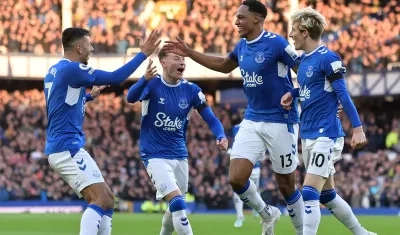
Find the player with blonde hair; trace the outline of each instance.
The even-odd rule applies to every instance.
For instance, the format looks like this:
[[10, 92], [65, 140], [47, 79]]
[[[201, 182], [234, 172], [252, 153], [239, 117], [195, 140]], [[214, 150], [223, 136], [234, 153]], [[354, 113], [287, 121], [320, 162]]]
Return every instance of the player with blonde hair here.
[[307, 170], [302, 193], [305, 207], [305, 212], [303, 216], [303, 235], [316, 235], [321, 218], [320, 203], [327, 207], [337, 219], [356, 235], [377, 235], [362, 227], [349, 206], [335, 191], [333, 177], [335, 171], [334, 164], [340, 157], [343, 148], [345, 135], [340, 121], [337, 117], [337, 108], [340, 102], [352, 123], [353, 133], [351, 144], [352, 148], [361, 148], [367, 141], [355, 106], [351, 99], [346, 87], [344, 76], [346, 69], [338, 55], [322, 45], [321, 38], [326, 22], [323, 16], [317, 11], [309, 7], [298, 11], [292, 15], [292, 30], [289, 35], [294, 41], [295, 50], [304, 50], [305, 54], [301, 55], [298, 71], [298, 81], [301, 88], [294, 89], [284, 95], [281, 101], [282, 106], [286, 109], [291, 109], [293, 99], [299, 97], [302, 111], [300, 117], [300, 134], [304, 163]]

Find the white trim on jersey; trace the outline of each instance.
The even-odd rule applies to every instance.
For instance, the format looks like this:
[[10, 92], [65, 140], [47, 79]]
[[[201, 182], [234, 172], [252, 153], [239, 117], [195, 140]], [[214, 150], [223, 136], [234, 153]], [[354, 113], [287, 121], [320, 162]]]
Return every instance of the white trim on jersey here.
[[181, 80], [176, 84], [168, 84], [164, 79], [162, 75], [160, 75], [160, 80], [161, 78], [162, 83], [169, 87], [175, 87], [179, 86], [182, 80]]
[[192, 106], [187, 115], [187, 118], [185, 119], [189, 120], [192, 114], [194, 109], [193, 106]]
[[309, 56], [316, 52], [317, 51], [322, 47], [324, 47], [324, 45], [321, 45], [319, 46], [315, 49], [312, 51], [308, 53], [303, 54], [306, 56]]
[[246, 42], [247, 44], [251, 44], [256, 42], [261, 39], [265, 32], [265, 30], [263, 30], [259, 36], [257, 38], [250, 41], [245, 40], [247, 41]]
[[288, 71], [288, 66], [283, 63], [284, 62], [278, 61], [277, 66], [278, 76], [281, 78], [285, 78], [288, 73], [289, 69]]
[[68, 86], [68, 89], [66, 94], [65, 103], [71, 106], [76, 104], [78, 102], [80, 95], [81, 91], [81, 87], [79, 88], [75, 88]]
[[142, 100], [142, 108], [141, 113], [142, 111], [142, 116], [146, 116], [148, 113], [149, 106], [150, 100]]

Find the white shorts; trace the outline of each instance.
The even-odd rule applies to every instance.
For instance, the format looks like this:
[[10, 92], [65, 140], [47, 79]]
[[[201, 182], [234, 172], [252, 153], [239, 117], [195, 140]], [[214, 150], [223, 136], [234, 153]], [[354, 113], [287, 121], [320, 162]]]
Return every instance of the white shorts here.
[[244, 158], [250, 160], [253, 164], [262, 159], [266, 149], [268, 149], [274, 172], [281, 174], [289, 174], [296, 170], [298, 164], [297, 143], [299, 129], [298, 124], [293, 124], [292, 134], [289, 130], [288, 124], [260, 122], [256, 122], [248, 120], [243, 120], [240, 124], [239, 130], [235, 138], [232, 148], [231, 159], [240, 158]]
[[57, 153], [50, 154], [48, 157], [49, 164], [55, 171], [59, 173], [64, 180], [68, 183], [78, 196], [80, 199], [82, 196], [80, 192], [86, 187], [96, 183], [100, 183], [104, 182], [104, 178], [102, 177], [101, 172], [97, 165], [93, 159], [88, 152], [81, 148], [73, 157], [69, 151], [65, 151]]
[[250, 180], [252, 180], [255, 184], [258, 190], [260, 182], [260, 176], [261, 172], [259, 167], [255, 168], [254, 167], [250, 176]]
[[189, 173], [188, 168], [188, 163], [187, 159], [182, 160], [170, 159], [165, 159], [153, 158], [155, 159], [150, 159], [145, 162], [146, 169], [149, 176], [155, 186], [157, 190], [156, 199], [159, 200], [163, 199], [164, 197], [174, 191], [179, 189], [183, 195], [187, 192], [188, 188]]
[[344, 137], [339, 138], [335, 141], [327, 137], [320, 137], [316, 139], [302, 139], [302, 152], [304, 164], [308, 174], [309, 173], [321, 176], [327, 178], [335, 173], [334, 165], [341, 157], [341, 153], [343, 149], [344, 143]]

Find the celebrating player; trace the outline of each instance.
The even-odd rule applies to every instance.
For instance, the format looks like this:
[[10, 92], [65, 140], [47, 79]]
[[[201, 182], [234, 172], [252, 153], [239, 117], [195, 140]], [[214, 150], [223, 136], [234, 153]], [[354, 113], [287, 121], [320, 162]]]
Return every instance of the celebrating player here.
[[261, 215], [263, 228], [262, 235], [273, 234], [273, 228], [281, 214], [278, 208], [269, 206], [264, 203], [257, 191], [256, 185], [249, 178], [255, 163], [261, 159], [267, 148], [269, 152], [272, 165], [279, 188], [285, 199], [297, 234], [302, 234], [302, 218], [304, 206], [300, 191], [296, 189], [294, 172], [298, 165], [297, 149], [298, 125], [299, 119], [296, 105], [289, 112], [281, 107], [280, 100], [283, 95], [293, 88], [289, 68], [296, 68], [298, 57], [296, 52], [283, 37], [263, 30], [263, 24], [267, 14], [266, 6], [257, 0], [245, 0], [237, 11], [235, 24], [238, 28], [239, 34], [242, 39], [231, 53], [225, 58], [206, 55], [188, 48], [182, 40], [178, 39], [172, 42], [167, 41], [164, 47], [167, 51], [188, 57], [208, 68], [219, 72], [228, 73], [239, 66], [243, 81], [244, 91], [248, 100], [248, 106], [238, 133], [233, 144], [229, 172], [230, 183], [233, 189], [247, 205], [256, 210]]
[[162, 220], [162, 226], [160, 235], [172, 235], [174, 230], [180, 235], [189, 235], [193, 234], [191, 226], [185, 212], [186, 206], [183, 195], [188, 191], [188, 153], [186, 147], [186, 132], [189, 120], [193, 110], [195, 108], [209, 126], [216, 138], [216, 143], [220, 150], [226, 150], [228, 145], [221, 122], [217, 119], [206, 102], [205, 96], [198, 86], [182, 78], [186, 66], [184, 58], [178, 55], [160, 50], [158, 56], [163, 69], [163, 76], [156, 75], [156, 67], [152, 65], [152, 60], [148, 65], [146, 74], [135, 84], [129, 89], [127, 97], [129, 103], [142, 102], [142, 121], [140, 135], [140, 152], [149, 176], [157, 190], [156, 200], [166, 199], [170, 204]]
[[290, 35], [293, 39], [296, 50], [304, 50], [298, 70], [298, 80], [300, 87], [287, 93], [282, 97], [281, 104], [287, 109], [291, 109], [293, 98], [300, 97], [302, 112], [300, 118], [300, 133], [304, 162], [307, 171], [303, 188], [303, 196], [305, 207], [303, 230], [303, 235], [316, 235], [321, 217], [320, 208], [320, 203], [327, 207], [339, 221], [345, 225], [354, 235], [361, 235], [376, 234], [368, 231], [361, 226], [350, 207], [335, 191], [334, 187], [333, 174], [335, 173], [334, 164], [339, 158], [344, 144], [344, 134], [340, 121], [337, 116], [339, 100], [352, 124], [353, 132], [351, 144], [353, 148], [361, 148], [367, 141], [356, 109], [347, 91], [344, 76], [346, 71], [339, 56], [321, 44], [321, 37], [326, 23], [324, 17], [317, 11], [309, 7], [295, 12], [292, 18], [293, 25]]
[[85, 144], [85, 137], [82, 126], [85, 113], [85, 103], [94, 99], [105, 86], [95, 87], [90, 94], [85, 94], [86, 87], [96, 85], [109, 85], [118, 84], [126, 80], [155, 49], [160, 43], [159, 39], [160, 35], [157, 31], [153, 31], [147, 40], [140, 43], [141, 52], [125, 65], [113, 72], [108, 72], [97, 70], [87, 66], [89, 57], [93, 51], [89, 36], [89, 31], [81, 28], [66, 28], [62, 34], [62, 42], [64, 50], [64, 58], [50, 68], [44, 80], [44, 90], [46, 101], [48, 122], [45, 153], [52, 168], [62, 176], [74, 190], [79, 197], [83, 197], [89, 204], [81, 218], [80, 235], [111, 235], [111, 223], [114, 205], [113, 193], [105, 182], [98, 167], [90, 155], [83, 148]]
[[[239, 199], [241, 198], [235, 192], [233, 196], [233, 197], [235, 209], [236, 211], [236, 220], [234, 224], [234, 227], [239, 228], [243, 226], [243, 223], [245, 219], [244, 217], [243, 208], [243, 201]], [[258, 161], [254, 166], [250, 176], [250, 180], [252, 180], [256, 186], [258, 192], [259, 187], [260, 177], [260, 162]], [[239, 123], [232, 128], [233, 136], [236, 136], [239, 130]], [[253, 210], [252, 214], [255, 216], [259, 216], [257, 212], [253, 209]]]

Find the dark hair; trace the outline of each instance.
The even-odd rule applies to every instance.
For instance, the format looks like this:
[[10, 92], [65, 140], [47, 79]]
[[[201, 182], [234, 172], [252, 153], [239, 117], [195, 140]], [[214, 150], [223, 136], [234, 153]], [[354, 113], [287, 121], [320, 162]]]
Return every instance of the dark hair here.
[[158, 59], [160, 60], [167, 56], [167, 53], [164, 51], [166, 50], [160, 49], [158, 53]]
[[71, 28], [66, 28], [62, 33], [62, 43], [64, 50], [67, 50], [71, 48], [72, 47], [72, 43], [86, 36], [89, 36], [90, 34], [88, 30], [82, 28], [70, 27]]
[[261, 17], [266, 18], [266, 17], [268, 13], [265, 5], [259, 1], [257, 0], [246, 0], [244, 1], [243, 1], [242, 5], [248, 6], [250, 12], [254, 12], [255, 13], [260, 14]]

